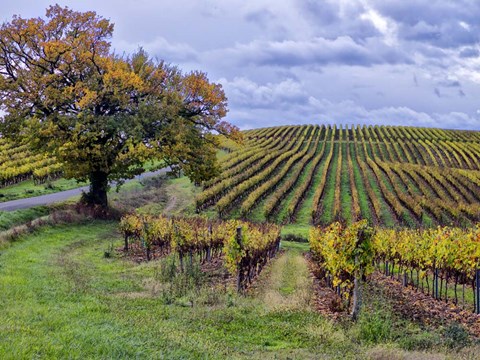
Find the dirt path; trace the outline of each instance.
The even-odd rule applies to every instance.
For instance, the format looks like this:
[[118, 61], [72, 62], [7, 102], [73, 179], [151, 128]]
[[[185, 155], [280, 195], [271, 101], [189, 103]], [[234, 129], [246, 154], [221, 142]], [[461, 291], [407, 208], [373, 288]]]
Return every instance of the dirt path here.
[[295, 309], [300, 310], [304, 310], [312, 305], [312, 281], [303, 252], [307, 249], [309, 245], [289, 242], [283, 242], [282, 247], [285, 251], [275, 260], [274, 260], [264, 276], [260, 279], [261, 285], [258, 286], [258, 296], [266, 305], [271, 310], [291, 310]]
[[169, 197], [167, 204], [165, 207], [163, 211], [164, 214], [168, 214], [172, 212], [175, 208], [177, 205], [177, 198], [175, 195], [171, 195], [173, 196]]

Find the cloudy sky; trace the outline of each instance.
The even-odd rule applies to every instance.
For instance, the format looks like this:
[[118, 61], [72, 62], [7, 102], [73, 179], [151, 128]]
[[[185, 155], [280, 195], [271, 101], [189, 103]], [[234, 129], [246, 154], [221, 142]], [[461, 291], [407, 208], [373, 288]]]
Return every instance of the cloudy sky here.
[[[479, 50], [480, 18], [480, 0], [317, 0], [207, 0], [65, 1], [58, 0], [59, 5], [67, 5], [76, 10], [93, 10], [115, 23], [113, 46], [117, 53], [129, 53], [142, 46], [152, 55], [178, 65], [185, 70], [199, 69], [207, 72], [211, 80], [222, 84], [229, 99], [228, 120], [242, 128], [262, 127], [284, 124], [316, 123], [409, 125], [480, 130], [480, 54]], [[8, 21], [14, 13], [24, 17], [44, 16], [44, 9], [51, 3], [41, 0], [2, 0], [1, 21]]]

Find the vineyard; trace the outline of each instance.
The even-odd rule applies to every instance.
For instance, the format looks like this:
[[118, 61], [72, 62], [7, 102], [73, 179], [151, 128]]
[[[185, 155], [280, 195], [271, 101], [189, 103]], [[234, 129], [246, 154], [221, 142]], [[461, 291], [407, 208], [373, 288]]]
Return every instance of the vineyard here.
[[43, 154], [32, 154], [29, 150], [27, 145], [18, 145], [4, 139], [0, 138], [0, 187], [4, 187], [16, 184], [26, 180], [33, 179], [35, 184], [40, 184], [52, 179], [57, 178], [61, 175], [61, 165], [53, 158]]
[[269, 221], [284, 224], [288, 223], [326, 225], [336, 221], [351, 223], [363, 218], [372, 224], [387, 227], [405, 226], [414, 228], [442, 225], [468, 226], [480, 221], [480, 132], [404, 127], [382, 126], [345, 127], [309, 125], [305, 126], [285, 126], [244, 131], [244, 145], [234, 147], [224, 144], [228, 154], [221, 159], [221, 176], [203, 184], [204, 189], [196, 198], [197, 211], [213, 209], [223, 218], [231, 217], [251, 220], [256, 222]]
[[179, 255], [180, 270], [184, 271], [184, 259], [188, 258], [191, 265], [195, 256], [202, 262], [210, 262], [212, 258], [224, 255], [226, 268], [233, 274], [237, 276], [237, 289], [241, 291], [251, 284], [255, 276], [259, 274], [267, 262], [275, 256], [279, 249], [280, 243], [280, 229], [277, 225], [268, 224], [256, 225], [232, 220], [227, 222], [217, 221], [212, 221], [202, 218], [185, 218], [149, 217], [134, 215], [126, 215], [121, 221], [120, 228], [125, 240], [124, 251], [129, 252], [129, 240], [139, 243], [140, 247], [145, 249], [147, 260], [151, 260], [156, 249], [159, 256], [165, 255], [173, 251]]
[[405, 286], [410, 285], [418, 291], [431, 295], [436, 300], [452, 301], [457, 306], [466, 307], [466, 298], [473, 300], [473, 308], [468, 305], [475, 313], [480, 314], [480, 247], [480, 226], [466, 230], [452, 227], [439, 227], [435, 229], [416, 230], [408, 229], [399, 230], [387, 229], [374, 229], [367, 226], [366, 221], [362, 220], [345, 227], [336, 221], [326, 228], [311, 228], [309, 240], [313, 257], [321, 269], [318, 275], [326, 279], [328, 285], [336, 290], [338, 294], [350, 301], [356, 279], [371, 274], [376, 267], [386, 275], [397, 279]]

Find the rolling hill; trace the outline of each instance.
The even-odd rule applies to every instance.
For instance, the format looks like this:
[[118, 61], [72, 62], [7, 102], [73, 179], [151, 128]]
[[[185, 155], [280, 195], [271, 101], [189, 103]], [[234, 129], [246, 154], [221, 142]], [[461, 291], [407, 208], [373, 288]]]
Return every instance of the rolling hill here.
[[350, 223], [360, 218], [367, 218], [372, 224], [388, 227], [406, 226], [411, 227], [428, 227], [438, 225], [467, 226], [480, 220], [480, 132], [394, 126], [370, 126], [342, 127], [318, 125], [303, 125], [266, 128], [244, 131], [245, 140], [243, 146], [231, 146], [226, 141], [225, 150], [229, 153], [221, 158], [221, 175], [203, 185], [204, 189], [196, 198], [197, 210], [214, 209], [223, 217], [245, 218], [254, 221], [273, 221], [279, 223], [310, 224], [328, 224], [335, 220]]

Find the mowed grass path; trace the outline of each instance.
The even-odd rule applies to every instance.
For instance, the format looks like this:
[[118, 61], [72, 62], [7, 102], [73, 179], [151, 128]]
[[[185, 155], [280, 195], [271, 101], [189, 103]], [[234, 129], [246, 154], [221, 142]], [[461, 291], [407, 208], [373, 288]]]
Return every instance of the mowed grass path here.
[[263, 276], [258, 286], [259, 290], [257, 296], [262, 299], [268, 309], [277, 310], [301, 310], [310, 309], [313, 298], [313, 290], [312, 281], [303, 252], [309, 251], [309, 247], [307, 243], [284, 242], [282, 244], [283, 252], [269, 267]]
[[267, 289], [277, 288], [277, 300], [285, 296], [286, 302], [271, 303], [268, 296], [238, 296], [232, 292], [224, 292], [214, 305], [197, 305], [190, 307], [167, 305], [148, 287], [159, 268], [159, 261], [139, 264], [116, 257], [107, 260], [103, 255], [113, 241], [115, 247], [121, 247], [121, 240], [115, 229], [117, 225], [111, 222], [94, 222], [89, 224], [46, 228], [15, 243], [0, 254], [0, 359], [50, 358], [150, 358], [288, 358], [335, 358], [341, 354], [343, 358], [356, 358], [359, 345], [354, 343], [341, 331], [301, 302], [294, 306], [289, 306], [302, 298], [296, 290], [306, 289], [306, 283], [298, 278], [306, 279], [306, 269], [299, 250], [291, 250], [273, 262], [273, 272], [265, 271], [259, 282], [270, 284]]

